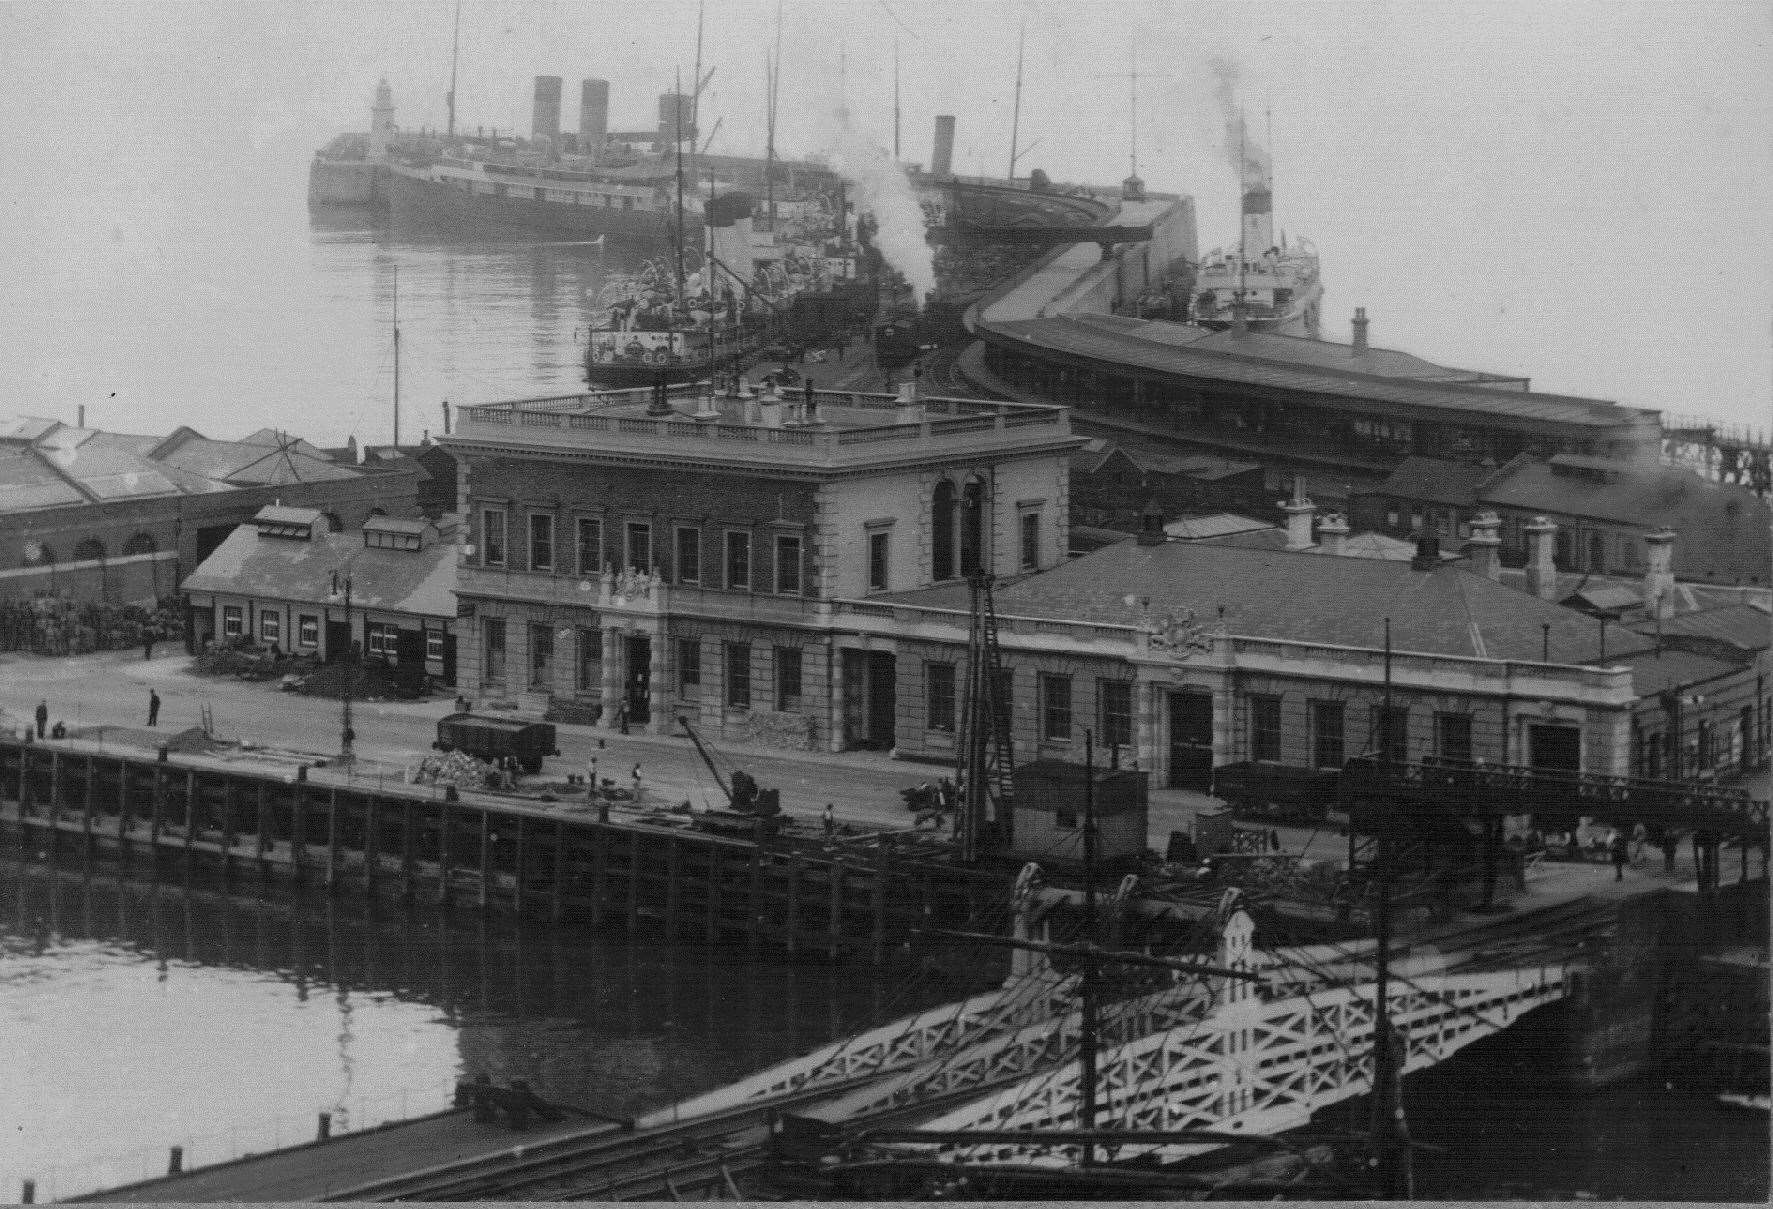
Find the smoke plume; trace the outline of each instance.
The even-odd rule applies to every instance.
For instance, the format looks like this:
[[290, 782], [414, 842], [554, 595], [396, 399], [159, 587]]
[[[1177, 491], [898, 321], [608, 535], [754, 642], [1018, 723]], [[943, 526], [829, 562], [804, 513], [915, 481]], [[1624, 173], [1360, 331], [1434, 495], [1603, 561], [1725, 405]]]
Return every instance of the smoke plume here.
[[856, 127], [846, 107], [839, 104], [833, 114], [833, 128], [828, 139], [830, 164], [854, 188], [857, 213], [871, 212], [879, 227], [872, 240], [886, 261], [908, 280], [920, 305], [936, 286], [931, 247], [927, 243], [925, 214], [906, 175], [885, 146]]
[[1241, 75], [1236, 64], [1224, 57], [1215, 55], [1208, 60], [1215, 79], [1214, 94], [1222, 116], [1224, 142], [1222, 148], [1226, 161], [1239, 176], [1241, 188], [1263, 185], [1269, 178], [1269, 153], [1258, 144], [1248, 129], [1246, 120], [1236, 98]]

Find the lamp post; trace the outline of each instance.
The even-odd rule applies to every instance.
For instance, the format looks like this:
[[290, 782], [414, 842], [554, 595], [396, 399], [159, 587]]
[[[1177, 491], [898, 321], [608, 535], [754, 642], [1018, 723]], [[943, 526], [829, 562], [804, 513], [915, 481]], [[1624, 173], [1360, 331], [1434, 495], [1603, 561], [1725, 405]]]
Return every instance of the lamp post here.
[[333, 574], [332, 599], [339, 599], [342, 591], [346, 639], [344, 687], [342, 693], [341, 720], [341, 760], [353, 759], [354, 734], [351, 704], [355, 666], [356, 645], [352, 631], [351, 614], [352, 580], [348, 573], [341, 578], [336, 570]]

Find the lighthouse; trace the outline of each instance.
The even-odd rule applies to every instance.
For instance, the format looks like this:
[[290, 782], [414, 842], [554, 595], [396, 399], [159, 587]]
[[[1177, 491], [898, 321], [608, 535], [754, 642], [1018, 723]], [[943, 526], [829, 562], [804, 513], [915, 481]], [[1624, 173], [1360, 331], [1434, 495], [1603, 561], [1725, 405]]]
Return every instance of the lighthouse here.
[[370, 134], [370, 149], [372, 157], [380, 158], [386, 155], [389, 144], [395, 134], [394, 109], [390, 86], [384, 77], [377, 88], [375, 103], [372, 109], [372, 118]]

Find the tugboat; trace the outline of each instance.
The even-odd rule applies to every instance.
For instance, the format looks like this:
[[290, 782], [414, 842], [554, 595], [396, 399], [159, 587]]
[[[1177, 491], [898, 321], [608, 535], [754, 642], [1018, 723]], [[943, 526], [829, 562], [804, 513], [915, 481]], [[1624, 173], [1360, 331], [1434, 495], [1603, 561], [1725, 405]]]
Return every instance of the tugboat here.
[[1317, 251], [1309, 240], [1295, 238], [1290, 244], [1284, 234], [1276, 244], [1272, 210], [1272, 184], [1266, 177], [1257, 177], [1246, 185], [1242, 195], [1242, 226], [1237, 246], [1210, 251], [1198, 270], [1189, 316], [1193, 323], [1219, 331], [1231, 327], [1240, 304], [1248, 330], [1318, 338], [1319, 311], [1322, 294]]

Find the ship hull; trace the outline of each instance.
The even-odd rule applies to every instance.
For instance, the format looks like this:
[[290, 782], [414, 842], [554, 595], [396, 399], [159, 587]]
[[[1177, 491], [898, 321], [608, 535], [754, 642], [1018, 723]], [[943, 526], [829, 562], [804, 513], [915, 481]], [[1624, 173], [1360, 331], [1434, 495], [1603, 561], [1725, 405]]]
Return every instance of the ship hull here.
[[[1320, 321], [1319, 316], [1322, 291], [1321, 285], [1315, 285], [1303, 297], [1295, 299], [1285, 312], [1277, 316], [1251, 315], [1246, 317], [1246, 326], [1250, 331], [1318, 339], [1320, 334]], [[1211, 315], [1204, 315], [1196, 307], [1189, 318], [1192, 323], [1216, 332], [1231, 329], [1232, 321], [1227, 308], [1220, 308]]]
[[342, 206], [373, 206], [386, 204], [387, 165], [368, 160], [333, 160], [317, 156], [311, 161], [308, 200], [311, 205]]
[[[397, 167], [390, 173], [388, 188], [390, 209], [395, 223], [410, 223], [483, 238], [546, 236], [554, 238], [592, 240], [608, 235], [630, 243], [667, 244], [672, 238], [671, 214], [667, 211], [632, 211], [535, 199], [486, 196], [453, 188]], [[692, 223], [685, 239], [695, 240], [701, 224]]]

